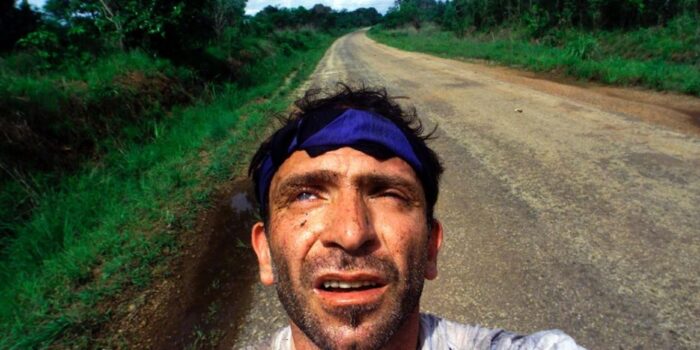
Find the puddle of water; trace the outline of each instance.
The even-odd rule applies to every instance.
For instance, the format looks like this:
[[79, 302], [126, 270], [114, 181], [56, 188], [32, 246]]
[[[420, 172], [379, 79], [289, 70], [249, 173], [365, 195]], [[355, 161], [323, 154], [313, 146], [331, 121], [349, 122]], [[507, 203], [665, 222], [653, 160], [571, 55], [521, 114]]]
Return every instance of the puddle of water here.
[[254, 208], [251, 201], [250, 201], [246, 192], [241, 192], [232, 196], [230, 203], [230, 207], [239, 215], [255, 211]]

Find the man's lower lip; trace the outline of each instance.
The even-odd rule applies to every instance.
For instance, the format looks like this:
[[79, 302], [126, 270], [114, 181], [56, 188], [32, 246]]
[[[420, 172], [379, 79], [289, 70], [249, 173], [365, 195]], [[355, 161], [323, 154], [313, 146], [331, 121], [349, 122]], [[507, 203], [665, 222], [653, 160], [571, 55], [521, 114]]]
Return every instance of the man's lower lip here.
[[322, 303], [331, 306], [339, 307], [357, 305], [362, 305], [375, 303], [379, 301], [388, 287], [386, 286], [361, 290], [337, 291], [330, 291], [316, 287], [314, 290], [321, 300]]

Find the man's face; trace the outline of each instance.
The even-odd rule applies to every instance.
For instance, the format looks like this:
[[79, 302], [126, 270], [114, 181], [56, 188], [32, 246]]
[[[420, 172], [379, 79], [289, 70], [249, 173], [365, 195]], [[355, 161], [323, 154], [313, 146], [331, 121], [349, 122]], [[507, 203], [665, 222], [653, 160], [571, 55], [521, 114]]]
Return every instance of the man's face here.
[[424, 279], [437, 277], [436, 260], [442, 237], [441, 226], [436, 222], [430, 230], [426, 217], [426, 203], [421, 184], [412, 168], [404, 161], [396, 157], [381, 161], [354, 149], [345, 147], [312, 158], [304, 151], [296, 151], [281, 166], [272, 179], [269, 198], [270, 203], [269, 228], [258, 222], [253, 229], [252, 240], [260, 265], [261, 280], [268, 285], [276, 283], [278, 294], [292, 322], [293, 330], [301, 330], [306, 337], [322, 348], [353, 349], [378, 348], [400, 337], [407, 319], [413, 316], [417, 321], [418, 305]]

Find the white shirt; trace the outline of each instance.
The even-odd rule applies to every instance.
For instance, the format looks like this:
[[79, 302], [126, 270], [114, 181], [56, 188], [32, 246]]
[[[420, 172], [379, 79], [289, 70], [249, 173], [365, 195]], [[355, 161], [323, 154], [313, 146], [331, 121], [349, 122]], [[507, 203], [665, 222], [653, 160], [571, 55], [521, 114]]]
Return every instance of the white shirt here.
[[[559, 330], [550, 330], [538, 332], [530, 335], [521, 335], [498, 329], [490, 329], [456, 323], [428, 314], [420, 314], [420, 326], [419, 349], [424, 350], [565, 350], [586, 350], [576, 344], [572, 338]], [[293, 346], [291, 332], [291, 328], [288, 326], [276, 332], [268, 343], [246, 348], [247, 349], [293, 350]]]

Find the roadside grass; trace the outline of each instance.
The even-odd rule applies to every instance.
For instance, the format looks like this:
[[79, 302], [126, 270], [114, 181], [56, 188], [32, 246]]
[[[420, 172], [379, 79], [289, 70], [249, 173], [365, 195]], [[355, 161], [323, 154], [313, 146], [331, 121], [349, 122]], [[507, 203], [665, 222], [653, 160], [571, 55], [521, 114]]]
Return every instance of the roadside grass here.
[[0, 58], [0, 129], [4, 132], [0, 142], [0, 251], [14, 234], [9, 226], [26, 219], [40, 197], [36, 189], [52, 185], [65, 173], [78, 169], [82, 162], [100, 157], [111, 144], [143, 143], [153, 139], [153, 130], [175, 105], [192, 103], [201, 83], [192, 70], [175, 66], [166, 60], [154, 58], [140, 51], [107, 54], [84, 66], [72, 61], [55, 70], [45, 71], [34, 66], [33, 57], [22, 53]]
[[523, 35], [514, 30], [504, 30], [488, 33], [475, 33], [460, 38], [451, 32], [443, 31], [432, 25], [418, 31], [409, 28], [389, 29], [375, 26], [368, 32], [369, 36], [379, 42], [405, 50], [422, 52], [448, 58], [470, 58], [487, 60], [511, 66], [538, 71], [562, 73], [578, 78], [619, 85], [638, 85], [653, 89], [679, 92], [700, 96], [700, 32], [697, 19], [680, 18], [663, 28], [650, 28], [629, 32], [609, 32], [587, 33], [571, 30], [552, 33], [539, 42], [523, 39]]
[[198, 211], [208, 205], [209, 197], [216, 184], [229, 179], [246, 165], [252, 144], [266, 128], [271, 114], [285, 110], [291, 101], [290, 93], [306, 79], [334, 38], [317, 32], [305, 50], [286, 50], [256, 63], [249, 72], [257, 78], [255, 84], [244, 87], [230, 84], [214, 88], [211, 99], [185, 108], [175, 107], [170, 117], [153, 124], [151, 142], [113, 146], [100, 160], [87, 163], [76, 174], [63, 178], [58, 186], [46, 187], [37, 192], [37, 202], [29, 219], [12, 227], [17, 236], [7, 242], [0, 259], [3, 268], [0, 274], [0, 349], [17, 349], [57, 347], [86, 348], [95, 346], [93, 337], [116, 311], [102, 308], [102, 302], [128, 289], [143, 289], [152, 281], [154, 269], [162, 269], [168, 259], [178, 255], [178, 233], [192, 229]]
[[[143, 113], [156, 114], [174, 105], [189, 101], [192, 97], [188, 92], [197, 82], [196, 73], [190, 69], [175, 65], [164, 59], [157, 59], [141, 51], [131, 51], [107, 54], [85, 66], [77, 62], [68, 62], [63, 66], [51, 71], [31, 70], [27, 63], [18, 63], [20, 54], [0, 59], [0, 110], [3, 114], [0, 121], [5, 128], [9, 128], [7, 137], [0, 141], [3, 148], [20, 151], [25, 155], [48, 160], [46, 154], [61, 146], [78, 147], [86, 142], [97, 143], [106, 136], [113, 137], [127, 126], [135, 124], [144, 119]], [[9, 165], [22, 164], [21, 160], [13, 160]], [[12, 155], [3, 151], [2, 156], [6, 158]], [[31, 145], [34, 141], [43, 145]]]

